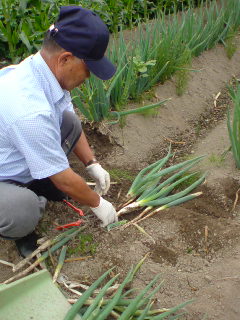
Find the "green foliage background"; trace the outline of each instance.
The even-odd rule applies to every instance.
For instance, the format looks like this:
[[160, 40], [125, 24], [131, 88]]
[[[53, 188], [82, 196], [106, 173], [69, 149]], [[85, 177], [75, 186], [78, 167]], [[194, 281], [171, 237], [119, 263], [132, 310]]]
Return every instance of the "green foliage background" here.
[[16, 63], [28, 55], [37, 51], [40, 47], [43, 36], [50, 26], [56, 19], [58, 15], [60, 6], [65, 5], [79, 5], [93, 10], [100, 15], [104, 22], [108, 25], [110, 32], [115, 32], [121, 29], [135, 26], [149, 18], [153, 18], [159, 9], [164, 10], [168, 13], [173, 11], [174, 8], [179, 10], [193, 4], [198, 6], [202, 0], [155, 0], [151, 1], [143, 0], [53, 0], [0, 0], [0, 59]]

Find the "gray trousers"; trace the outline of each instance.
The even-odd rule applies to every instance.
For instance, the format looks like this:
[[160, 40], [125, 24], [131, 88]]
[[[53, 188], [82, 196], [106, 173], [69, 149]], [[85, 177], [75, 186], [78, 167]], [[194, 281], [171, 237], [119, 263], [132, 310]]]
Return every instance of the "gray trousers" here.
[[[41, 218], [46, 206], [47, 200], [52, 200], [52, 194], [60, 192], [52, 183], [50, 179], [46, 178], [41, 180], [35, 180], [28, 184], [24, 185], [15, 181], [0, 181], [0, 236], [6, 239], [17, 239], [27, 235], [33, 231]], [[75, 114], [66, 110], [63, 114], [63, 119], [61, 127], [61, 145], [66, 155], [68, 155], [73, 149], [80, 137], [82, 132], [81, 122]]]

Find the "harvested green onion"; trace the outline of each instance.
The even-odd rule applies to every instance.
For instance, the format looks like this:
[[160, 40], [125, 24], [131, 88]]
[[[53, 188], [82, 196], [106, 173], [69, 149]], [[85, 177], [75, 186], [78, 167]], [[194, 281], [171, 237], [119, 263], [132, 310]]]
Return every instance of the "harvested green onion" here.
[[[167, 156], [159, 160], [140, 171], [133, 182], [128, 192], [127, 196], [132, 198], [118, 211], [118, 216], [137, 210], [143, 207], [147, 208], [140, 214], [138, 218], [133, 219], [132, 223], [136, 222], [155, 207], [160, 207], [157, 212], [171, 206], [179, 204], [192, 199], [196, 197], [196, 194], [192, 195], [188, 195], [191, 191], [204, 182], [206, 175], [205, 173], [199, 178], [184, 189], [176, 193], [171, 194], [175, 189], [185, 182], [190, 181], [191, 177], [197, 176], [200, 172], [195, 172], [185, 175], [187, 171], [199, 163], [205, 156], [200, 156], [174, 165], [163, 169], [163, 167], [173, 155], [171, 152], [171, 147], [170, 145]], [[130, 224], [126, 224], [124, 227], [128, 226]], [[201, 194], [197, 193], [197, 197]]]
[[119, 320], [135, 319], [142, 320], [164, 319], [169, 318], [169, 315], [174, 314], [174, 319], [181, 317], [181, 314], [176, 314], [177, 311], [185, 307], [190, 301], [181, 304], [171, 309], [167, 309], [163, 308], [159, 309], [153, 309], [154, 298], [153, 297], [162, 286], [162, 281], [153, 290], [152, 288], [157, 282], [159, 278], [158, 274], [135, 298], [126, 298], [127, 295], [132, 294], [133, 289], [128, 290], [127, 292], [123, 293], [127, 285], [132, 281], [134, 276], [141, 266], [148, 255], [146, 255], [136, 266], [129, 271], [126, 277], [119, 286], [115, 294], [110, 298], [105, 298], [106, 290], [119, 278], [119, 274], [115, 276], [107, 282], [99, 292], [96, 297], [92, 297], [95, 290], [111, 273], [112, 269], [106, 272], [89, 287], [81, 296], [67, 313], [64, 318], [64, 320], [73, 320], [78, 313], [80, 315], [82, 320], [94, 320], [92, 319], [103, 320], [108, 319], [109, 316], [116, 315]]
[[[84, 230], [86, 227], [86, 225], [75, 230], [75, 227], [73, 232], [69, 234], [64, 238], [59, 241], [54, 245], [47, 251], [42, 254], [37, 260], [26, 269], [23, 271], [12, 277], [4, 282], [5, 284], [9, 283], [18, 278], [24, 276], [34, 269], [34, 268], [46, 259], [49, 255], [57, 250], [70, 240], [76, 236], [79, 232]], [[60, 238], [59, 236], [58, 240]]]
[[56, 281], [63, 266], [66, 255], [67, 247], [66, 245], [64, 246], [63, 246], [59, 257], [58, 264], [54, 273], [53, 278], [53, 282], [57, 282]]

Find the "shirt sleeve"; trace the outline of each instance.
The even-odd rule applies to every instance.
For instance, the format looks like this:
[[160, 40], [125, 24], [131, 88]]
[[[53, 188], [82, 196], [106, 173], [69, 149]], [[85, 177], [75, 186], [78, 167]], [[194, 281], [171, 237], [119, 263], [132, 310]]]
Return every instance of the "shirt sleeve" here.
[[64, 110], [70, 111], [74, 113], [75, 113], [75, 111], [72, 103], [72, 99], [70, 93], [70, 92], [65, 90], [66, 105], [66, 109]]
[[17, 149], [25, 160], [30, 171], [31, 175], [34, 179], [42, 179], [58, 173], [69, 168], [69, 162], [61, 146], [61, 138], [60, 129], [55, 125], [50, 113], [40, 114], [28, 116], [17, 121], [11, 126], [9, 134], [13, 147]]

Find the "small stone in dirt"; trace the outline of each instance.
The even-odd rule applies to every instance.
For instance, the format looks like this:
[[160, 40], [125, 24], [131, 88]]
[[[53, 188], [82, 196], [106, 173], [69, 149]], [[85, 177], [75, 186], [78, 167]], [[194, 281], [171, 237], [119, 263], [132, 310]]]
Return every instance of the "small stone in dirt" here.
[[213, 279], [212, 278], [211, 276], [207, 275], [204, 277], [207, 282], [210, 283], [211, 283]]

